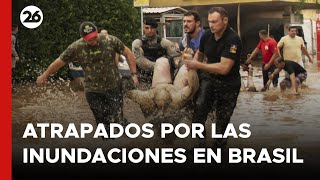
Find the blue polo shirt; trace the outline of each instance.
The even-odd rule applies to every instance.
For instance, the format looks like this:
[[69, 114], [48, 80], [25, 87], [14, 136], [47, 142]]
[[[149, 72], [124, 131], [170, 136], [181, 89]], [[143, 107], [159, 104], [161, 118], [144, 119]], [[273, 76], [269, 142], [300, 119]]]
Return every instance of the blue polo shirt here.
[[200, 41], [200, 40], [202, 36], [205, 32], [205, 31], [202, 27], [198, 35], [195, 39], [191, 39], [190, 35], [188, 34], [184, 34], [186, 35], [182, 37], [179, 42], [179, 47], [180, 51], [183, 51], [186, 47], [190, 48], [195, 52], [199, 49]]

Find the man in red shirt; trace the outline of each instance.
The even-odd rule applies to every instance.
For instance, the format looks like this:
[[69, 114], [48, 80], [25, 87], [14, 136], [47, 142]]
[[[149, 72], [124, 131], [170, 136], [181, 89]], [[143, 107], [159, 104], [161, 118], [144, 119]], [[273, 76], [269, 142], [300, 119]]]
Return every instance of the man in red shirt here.
[[[263, 58], [262, 72], [263, 74], [263, 87], [260, 91], [266, 91], [266, 83], [268, 82], [269, 78], [269, 74], [273, 73], [276, 67], [275, 68], [274, 62], [275, 58], [279, 57], [280, 55], [279, 50], [277, 46], [277, 43], [273, 38], [269, 37], [268, 32], [264, 29], [259, 31], [259, 35], [260, 39], [259, 43], [255, 49], [247, 60], [247, 64], [252, 62], [252, 58], [256, 56], [259, 52], [259, 50], [261, 50]], [[277, 88], [278, 82], [279, 74], [273, 78], [273, 86]]]

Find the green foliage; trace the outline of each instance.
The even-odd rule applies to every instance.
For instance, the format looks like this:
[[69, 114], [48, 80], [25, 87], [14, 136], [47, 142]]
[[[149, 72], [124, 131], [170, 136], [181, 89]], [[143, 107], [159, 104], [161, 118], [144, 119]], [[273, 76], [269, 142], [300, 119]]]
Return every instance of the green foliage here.
[[319, 11], [320, 11], [320, 0], [316, 0], [316, 5], [315, 9]]
[[[133, 5], [133, 0], [64, 0], [54, 1], [44, 0], [40, 1], [32, 0], [25, 0], [22, 8], [23, 8], [29, 5], [34, 5], [38, 7], [42, 10], [44, 17], [42, 24], [37, 29], [28, 29], [20, 25], [18, 36], [20, 47], [20, 56], [22, 60], [17, 66], [15, 78], [18, 80], [35, 81], [38, 75], [42, 73], [68, 46], [70, 44], [80, 38], [79, 31], [80, 24], [84, 21], [92, 21], [98, 28], [98, 30], [104, 29], [108, 30], [108, 33], [116, 36], [127, 46], [131, 48], [132, 41], [139, 36], [140, 28], [140, 13]], [[60, 77], [64, 78], [68, 77], [68, 68], [65, 67], [54, 74], [54, 77]]]
[[305, 2], [305, 0], [299, 0], [299, 2], [296, 6], [296, 9], [294, 13], [297, 14], [301, 14], [301, 10], [305, 9], [304, 8]]

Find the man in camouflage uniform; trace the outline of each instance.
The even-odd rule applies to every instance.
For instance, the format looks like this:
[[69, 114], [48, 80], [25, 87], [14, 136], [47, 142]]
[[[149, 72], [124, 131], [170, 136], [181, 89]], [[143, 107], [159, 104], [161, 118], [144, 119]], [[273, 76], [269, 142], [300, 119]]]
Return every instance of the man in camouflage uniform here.
[[[143, 27], [144, 34], [142, 38], [134, 40], [132, 44], [132, 49], [136, 58], [138, 67], [144, 72], [150, 72], [146, 75], [152, 75], [152, 71], [155, 75], [161, 69], [161, 65], [174, 66], [173, 60], [179, 56], [178, 48], [176, 47], [175, 43], [161, 37], [157, 35], [157, 27], [158, 25], [156, 19], [147, 16], [144, 20], [144, 29]], [[166, 72], [161, 72], [162, 76], [153, 77], [152, 83], [152, 87], [159, 83], [172, 83], [172, 77], [174, 68], [172, 68]], [[169, 78], [170, 82], [167, 82], [168, 80]]]
[[95, 117], [97, 123], [104, 123], [108, 132], [109, 128], [109, 124], [112, 122], [123, 123], [123, 103], [122, 86], [118, 68], [115, 62], [115, 53], [123, 54], [127, 60], [131, 71], [134, 84], [137, 85], [138, 83], [135, 60], [134, 56], [130, 49], [125, 46], [117, 37], [109, 35], [108, 36], [98, 35], [96, 26], [90, 22], [85, 22], [80, 25], [80, 34], [82, 38], [72, 43], [48, 68], [42, 75], [38, 77], [37, 82], [38, 85], [44, 85], [48, 77], [66, 64], [68, 64], [76, 60], [85, 71], [85, 88], [86, 98]]

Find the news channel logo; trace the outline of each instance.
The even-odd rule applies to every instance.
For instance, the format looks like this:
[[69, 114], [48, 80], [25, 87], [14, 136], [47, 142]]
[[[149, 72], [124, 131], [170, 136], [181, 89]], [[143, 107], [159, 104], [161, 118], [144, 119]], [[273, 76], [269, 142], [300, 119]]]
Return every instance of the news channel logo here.
[[43, 20], [43, 14], [41, 10], [37, 6], [31, 5], [26, 7], [21, 11], [20, 16], [20, 20], [23, 25], [27, 28], [32, 29], [36, 28], [40, 26]]

